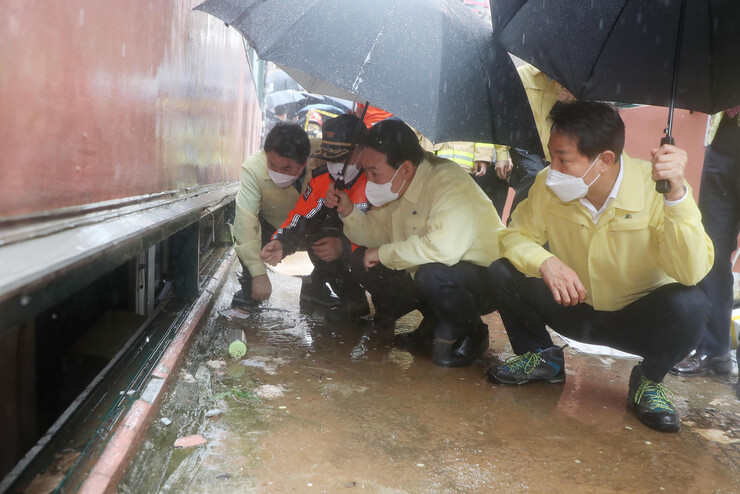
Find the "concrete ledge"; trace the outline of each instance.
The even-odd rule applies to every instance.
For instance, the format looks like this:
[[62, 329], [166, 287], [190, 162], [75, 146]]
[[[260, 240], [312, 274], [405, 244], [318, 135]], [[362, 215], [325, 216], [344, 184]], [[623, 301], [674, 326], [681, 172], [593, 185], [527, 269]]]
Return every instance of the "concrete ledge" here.
[[124, 203], [119, 208], [88, 211], [83, 209], [78, 216], [70, 217], [65, 215], [59, 220], [36, 218], [30, 226], [22, 225], [16, 227], [33, 231], [35, 225], [43, 235], [31, 236], [22, 241], [13, 241], [11, 229], [0, 221], [0, 334], [20, 324], [62, 300], [72, 293], [141, 252], [200, 220], [201, 216], [214, 208], [224, 207], [234, 201], [239, 184], [222, 184], [196, 188], [134, 204]]
[[131, 459], [140, 446], [165, 392], [172, 381], [175, 373], [191, 341], [202, 318], [206, 314], [216, 292], [226, 279], [237, 254], [233, 253], [224, 261], [207, 285], [193, 306], [190, 313], [158, 363], [144, 388], [150, 390], [145, 399], [138, 399], [126, 414], [80, 489], [80, 493], [91, 494], [115, 492], [118, 482]]

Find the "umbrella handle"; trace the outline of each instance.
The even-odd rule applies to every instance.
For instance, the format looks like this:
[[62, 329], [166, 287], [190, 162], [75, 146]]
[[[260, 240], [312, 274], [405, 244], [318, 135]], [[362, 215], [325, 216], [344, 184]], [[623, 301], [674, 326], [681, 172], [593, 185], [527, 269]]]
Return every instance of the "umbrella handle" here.
[[[671, 186], [669, 181], [664, 179], [656, 181], [656, 185], [655, 187], [656, 191], [662, 194], [668, 194], [671, 190]], [[671, 136], [664, 136], [661, 140], [660, 144], [662, 145], [667, 144], [671, 145], [675, 145], [675, 139]]]

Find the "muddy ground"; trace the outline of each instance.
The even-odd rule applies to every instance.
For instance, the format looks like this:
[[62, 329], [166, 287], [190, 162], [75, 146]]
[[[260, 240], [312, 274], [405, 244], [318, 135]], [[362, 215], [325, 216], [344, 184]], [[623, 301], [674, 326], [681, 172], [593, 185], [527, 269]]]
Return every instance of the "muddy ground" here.
[[[660, 433], [644, 427], [626, 407], [627, 380], [637, 358], [585, 353], [571, 346], [565, 350], [567, 377], [565, 384], [534, 384], [518, 387], [496, 386], [485, 380], [484, 368], [511, 356], [511, 349], [497, 313], [485, 317], [493, 343], [483, 359], [466, 369], [437, 368], [423, 352], [410, 353], [392, 346], [390, 334], [377, 334], [366, 326], [326, 324], [322, 311], [299, 307], [300, 278], [271, 272], [274, 294], [263, 310], [240, 314], [228, 310], [232, 293], [237, 290], [236, 273], [232, 273], [205, 321], [176, 383], [171, 387], [144, 444], [118, 488], [121, 493], [188, 492], [367, 492], [395, 493], [545, 492], [550, 493], [639, 492], [740, 492], [740, 404], [730, 387], [737, 377], [665, 378], [682, 416], [682, 430], [676, 434]], [[229, 330], [243, 328], [247, 339], [247, 354], [241, 359], [230, 358], [227, 350]], [[419, 313], [412, 313], [397, 322], [395, 332], [412, 330], [419, 324]], [[173, 447], [177, 438], [201, 434], [206, 444], [183, 448]]]

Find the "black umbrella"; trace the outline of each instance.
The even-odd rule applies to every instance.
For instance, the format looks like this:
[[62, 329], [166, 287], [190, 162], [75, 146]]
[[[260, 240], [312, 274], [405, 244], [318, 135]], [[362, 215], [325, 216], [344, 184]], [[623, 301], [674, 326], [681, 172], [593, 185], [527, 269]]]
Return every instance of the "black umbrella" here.
[[503, 82], [517, 77], [516, 72], [502, 61], [510, 61], [503, 48], [495, 52], [490, 26], [458, 0], [377, 0], [372, 3], [341, 0], [209, 0], [195, 8], [216, 16], [239, 31], [262, 58], [300, 71], [325, 81], [392, 113], [412, 125], [433, 142], [457, 140], [496, 143], [528, 148], [539, 141], [534, 123], [529, 128], [520, 120], [499, 118], [498, 115], [529, 113], [530, 109], [524, 91], [511, 92]]
[[666, 135], [662, 142], [671, 142], [673, 107], [712, 113], [737, 105], [740, 100], [740, 2], [736, 0], [554, 0], [510, 0], [511, 11], [521, 6], [511, 17], [500, 36], [502, 44], [512, 53], [531, 63], [569, 89], [577, 98], [665, 106], [670, 107]]

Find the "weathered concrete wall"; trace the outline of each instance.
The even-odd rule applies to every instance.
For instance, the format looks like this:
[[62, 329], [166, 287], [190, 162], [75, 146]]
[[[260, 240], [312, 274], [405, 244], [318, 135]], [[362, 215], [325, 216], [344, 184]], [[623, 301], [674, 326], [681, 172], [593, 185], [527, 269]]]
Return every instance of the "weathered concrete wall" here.
[[4, 2], [0, 44], [0, 218], [196, 185], [238, 180], [240, 162], [259, 146], [261, 114], [240, 34], [204, 13], [191, 11], [199, 0], [137, 0], [123, 3], [110, 0], [73, 0], [62, 2], [35, 0], [9, 0]]

